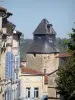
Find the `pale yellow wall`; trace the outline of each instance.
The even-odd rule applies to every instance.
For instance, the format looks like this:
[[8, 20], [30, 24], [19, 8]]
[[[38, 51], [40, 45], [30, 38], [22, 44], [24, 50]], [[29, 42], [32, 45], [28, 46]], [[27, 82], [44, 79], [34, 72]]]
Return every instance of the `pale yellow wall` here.
[[7, 33], [7, 28], [5, 27], [3, 28], [2, 29], [3, 33]]
[[[21, 92], [21, 99], [24, 95], [24, 88], [29, 87], [34, 87], [32, 88], [37, 87], [39, 88], [39, 98], [43, 98], [42, 97], [45, 93], [47, 96], [48, 92], [48, 88], [47, 90], [48, 85], [45, 85], [44, 82], [44, 76], [25, 76], [21, 76], [21, 88], [20, 86]], [[39, 81], [38, 78], [39, 77]], [[29, 77], [29, 81], [28, 79]]]
[[0, 73], [1, 79], [4, 79], [5, 77], [5, 52], [3, 51], [1, 55], [1, 62]]

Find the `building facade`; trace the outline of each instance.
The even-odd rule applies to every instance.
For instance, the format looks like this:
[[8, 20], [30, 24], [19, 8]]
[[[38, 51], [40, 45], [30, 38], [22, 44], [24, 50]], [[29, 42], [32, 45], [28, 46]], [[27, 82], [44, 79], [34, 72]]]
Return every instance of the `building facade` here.
[[21, 93], [21, 98], [20, 96], [21, 100], [43, 100], [43, 97], [47, 95], [48, 95], [48, 87], [47, 89], [48, 85], [48, 77], [43, 75], [45, 74], [41, 72], [36, 70], [32, 70], [32, 69], [21, 66], [21, 85], [20, 89]]
[[[0, 45], [1, 43], [0, 47], [1, 45], [0, 50], [0, 55], [1, 53], [0, 62], [1, 66], [0, 67], [0, 74], [1, 84], [1, 88], [2, 92], [0, 94], [1, 98], [0, 100], [4, 100], [2, 99], [7, 100], [14, 100], [14, 96], [13, 94], [16, 94], [16, 97], [15, 98], [19, 98], [20, 94], [19, 92], [21, 91], [19, 91], [20, 85], [20, 80], [18, 78], [18, 71], [20, 67], [20, 58], [19, 45], [21, 32], [17, 31], [14, 31], [16, 26], [12, 23], [8, 21], [8, 18], [13, 14], [9, 12], [6, 11], [8, 10], [2, 7], [0, 7]], [[13, 92], [14, 90], [14, 93]], [[12, 98], [13, 96], [13, 99]]]
[[[52, 26], [53, 25], [49, 23], [48, 20], [45, 19], [44, 18], [38, 26], [33, 33], [34, 39], [33, 37], [33, 42], [27, 53], [27, 64], [26, 62], [27, 67], [34, 69], [39, 70], [43, 72], [44, 72], [45, 69], [46, 71], [46, 73], [50, 73], [58, 69], [59, 63], [59, 58], [57, 58], [55, 57], [59, 55], [59, 51], [56, 46], [56, 33]], [[57, 74], [52, 74], [54, 75], [50, 75], [48, 81], [48, 87], [51, 87], [49, 88], [48, 89], [48, 97], [55, 98], [53, 99], [51, 100], [55, 100], [56, 96], [56, 88], [55, 90], [56, 85], [54, 79], [55, 81], [56, 75]], [[51, 93], [52, 91], [52, 95]], [[54, 88], [51, 88], [52, 87]]]

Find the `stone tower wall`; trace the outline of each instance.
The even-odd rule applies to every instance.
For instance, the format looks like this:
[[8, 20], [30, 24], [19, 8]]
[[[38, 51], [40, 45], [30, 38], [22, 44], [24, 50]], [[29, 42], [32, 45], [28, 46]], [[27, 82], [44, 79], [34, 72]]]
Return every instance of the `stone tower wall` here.
[[59, 58], [57, 58], [55, 57], [59, 54], [58, 53], [56, 54], [29, 54], [25, 55], [27, 56], [27, 64], [26, 62], [27, 66], [28, 67], [34, 69], [39, 70], [43, 72], [44, 72], [44, 69], [46, 69], [46, 72], [49, 73], [57, 69], [59, 64]]
[[[58, 53], [56, 54], [35, 54], [37, 55], [31, 54], [27, 54], [27, 65], [26, 63], [27, 67], [37, 70], [44, 72], [44, 69], [46, 69], [46, 73], [50, 73], [58, 69], [59, 63], [59, 58], [56, 58], [56, 56], [60, 55]], [[57, 97], [56, 92], [56, 88], [55, 90], [56, 85], [55, 80], [57, 76], [56, 77], [56, 73], [53, 74], [49, 76], [48, 77], [48, 97], [52, 97], [56, 98]], [[58, 99], [48, 99], [51, 100], [60, 100]]]

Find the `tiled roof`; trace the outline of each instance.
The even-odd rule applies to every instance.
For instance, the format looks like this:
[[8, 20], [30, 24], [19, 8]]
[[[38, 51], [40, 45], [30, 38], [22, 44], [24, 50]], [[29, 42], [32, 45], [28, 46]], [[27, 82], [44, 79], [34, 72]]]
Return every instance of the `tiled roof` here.
[[58, 58], [68, 57], [73, 56], [69, 53], [61, 53], [57, 56], [55, 57]]
[[51, 29], [51, 33], [48, 31], [48, 27], [52, 27], [52, 24], [49, 24], [48, 20], [47, 19], [43, 19], [34, 31], [33, 34], [52, 34], [56, 34], [55, 30], [53, 28]]
[[44, 75], [46, 73], [39, 72], [41, 71], [34, 70], [30, 68], [24, 67], [22, 64], [21, 67], [21, 73], [24, 74], [31, 74], [37, 76], [42, 76], [40, 75], [45, 76], [44, 79], [46, 85], [48, 82], [48, 76]]
[[4, 8], [5, 7], [0, 6], [0, 11], [6, 12], [8, 10]]
[[23, 65], [21, 65], [21, 72], [27, 74], [36, 74], [34, 75], [39, 74], [45, 74], [43, 73], [42, 72], [31, 69], [32, 68], [23, 67]]

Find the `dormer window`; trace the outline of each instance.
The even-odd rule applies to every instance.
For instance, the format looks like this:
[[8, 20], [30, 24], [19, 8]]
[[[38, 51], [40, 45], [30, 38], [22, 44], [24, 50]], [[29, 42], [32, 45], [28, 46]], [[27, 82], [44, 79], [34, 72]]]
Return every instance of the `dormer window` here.
[[52, 42], [52, 38], [49, 38], [49, 42]]
[[41, 37], [38, 37], [38, 39], [41, 39]]

